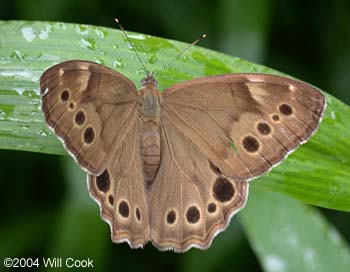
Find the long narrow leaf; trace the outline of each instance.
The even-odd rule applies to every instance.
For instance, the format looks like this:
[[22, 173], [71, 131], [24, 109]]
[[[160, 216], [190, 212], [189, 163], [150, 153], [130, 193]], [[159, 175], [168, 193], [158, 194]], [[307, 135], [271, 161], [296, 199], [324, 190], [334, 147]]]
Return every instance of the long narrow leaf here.
[[[66, 154], [60, 143], [47, 128], [40, 107], [38, 87], [38, 81], [42, 72], [53, 64], [70, 59], [84, 59], [98, 62], [120, 71], [136, 83], [144, 76], [140, 64], [128, 46], [120, 31], [101, 27], [56, 23], [15, 21], [7, 22], [1, 21], [0, 26], [0, 148], [56, 154]], [[324, 119], [319, 130], [313, 138], [268, 175], [252, 183], [268, 191], [277, 191], [318, 206], [350, 211], [350, 138], [350, 108], [330, 95], [326, 95], [328, 104]], [[181, 81], [201, 76], [238, 72], [258, 72], [274, 74], [279, 73], [262, 66], [199, 47], [194, 47], [184, 58], [180, 59], [169, 69], [157, 75], [161, 89]], [[130, 33], [130, 37], [150, 70], [158, 70], [184, 48], [186, 44], [140, 34]]]
[[243, 223], [244, 229], [265, 271], [269, 272], [308, 271], [315, 271], [320, 272], [325, 271], [348, 271], [350, 266], [350, 252], [346, 243], [334, 227], [330, 225], [320, 213], [315, 208], [309, 207], [291, 198], [275, 193], [266, 193], [257, 189], [253, 189], [251, 197], [245, 209], [239, 216], [240, 220]]

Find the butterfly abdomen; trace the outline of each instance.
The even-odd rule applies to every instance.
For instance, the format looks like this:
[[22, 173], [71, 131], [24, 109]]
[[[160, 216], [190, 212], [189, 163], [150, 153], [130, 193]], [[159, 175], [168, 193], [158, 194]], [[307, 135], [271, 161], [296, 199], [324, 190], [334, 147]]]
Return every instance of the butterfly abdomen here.
[[151, 185], [154, 179], [159, 167], [160, 161], [160, 143], [159, 126], [158, 122], [150, 121], [142, 121], [141, 130], [141, 136], [140, 140], [141, 150], [141, 156], [143, 164], [143, 172], [147, 185]]

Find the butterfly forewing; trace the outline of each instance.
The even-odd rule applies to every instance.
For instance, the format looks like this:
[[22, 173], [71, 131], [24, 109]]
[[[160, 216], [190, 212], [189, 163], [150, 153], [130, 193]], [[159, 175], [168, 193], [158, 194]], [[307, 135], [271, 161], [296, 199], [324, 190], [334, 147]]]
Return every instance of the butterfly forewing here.
[[249, 180], [262, 174], [279, 162], [289, 153], [311, 136], [318, 126], [325, 108], [325, 99], [321, 92], [309, 85], [295, 80], [278, 76], [255, 74], [233, 74], [195, 79], [190, 81], [178, 84], [164, 91], [162, 107], [163, 114], [169, 117], [177, 128], [228, 176], [237, 180]]
[[40, 79], [40, 85], [42, 96], [42, 107], [47, 123], [63, 141], [66, 147], [83, 168], [92, 173], [97, 174], [102, 172], [113, 153], [124, 138], [126, 133], [130, 128], [130, 115], [136, 111], [137, 94], [135, 86], [132, 82], [122, 75], [106, 67], [92, 62], [80, 61], [69, 61], [54, 66], [47, 70]]

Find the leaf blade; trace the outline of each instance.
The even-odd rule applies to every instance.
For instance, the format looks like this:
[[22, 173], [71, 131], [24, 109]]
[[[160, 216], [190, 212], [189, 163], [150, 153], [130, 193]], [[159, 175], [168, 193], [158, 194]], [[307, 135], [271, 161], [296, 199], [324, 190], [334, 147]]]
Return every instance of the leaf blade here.
[[[1, 45], [0, 50], [0, 148], [55, 154], [66, 154], [61, 144], [46, 126], [40, 107], [40, 98], [38, 88], [38, 81], [42, 72], [53, 64], [70, 59], [82, 59], [96, 61], [119, 71], [135, 82], [140, 81], [142, 69], [125, 42], [124, 38], [119, 31], [101, 27], [59, 23], [15, 21], [7, 22], [1, 21], [0, 26]], [[292, 196], [308, 203], [324, 207], [346, 211], [350, 211], [350, 148], [350, 136], [349, 107], [326, 93], [328, 104], [324, 119], [319, 130], [311, 140], [270, 173], [251, 184], [265, 190], [279, 192]], [[174, 66], [158, 76], [160, 89], [178, 82], [200, 76], [239, 72], [254, 72], [276, 74], [282, 74], [268, 68], [196, 46], [189, 53], [191, 60], [181, 59]], [[150, 70], [155, 70], [170, 60], [186, 45], [182, 43], [130, 32], [131, 38]]]
[[264, 192], [257, 188], [253, 188], [251, 197], [247, 204], [247, 207], [240, 213], [239, 218], [243, 226], [248, 238], [262, 265], [265, 271], [271, 272], [276, 271], [346, 271], [350, 265], [350, 252], [349, 247], [334, 227], [330, 225], [324, 217], [315, 208], [309, 207], [296, 200], [280, 194]]

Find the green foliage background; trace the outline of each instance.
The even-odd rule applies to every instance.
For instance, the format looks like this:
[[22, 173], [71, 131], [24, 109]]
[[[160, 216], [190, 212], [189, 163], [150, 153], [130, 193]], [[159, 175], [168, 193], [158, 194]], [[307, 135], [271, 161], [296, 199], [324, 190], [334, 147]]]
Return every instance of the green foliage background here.
[[[343, 103], [328, 95], [329, 107], [320, 130], [313, 139], [267, 176], [252, 184], [248, 205], [231, 223], [229, 228], [215, 239], [211, 248], [204, 252], [193, 250], [183, 255], [159, 252], [149, 245], [143, 250], [130, 250], [127, 245], [115, 245], [110, 242], [108, 226], [99, 219], [97, 206], [89, 199], [83, 172], [67, 157], [15, 151], [24, 150], [53, 154], [65, 154], [60, 144], [46, 129], [39, 107], [37, 79], [43, 70], [55, 63], [77, 57], [101, 62], [124, 73], [136, 83], [140, 80], [139, 66], [118, 31], [101, 28], [55, 24], [48, 40], [39, 38], [45, 36], [46, 23], [16, 22], [0, 22], [0, 147], [7, 150], [0, 150], [0, 190], [3, 194], [0, 201], [0, 258], [15, 256], [22, 257], [56, 257], [93, 258], [96, 271], [119, 269], [163, 271], [226, 271], [230, 270], [245, 271], [345, 271], [350, 266], [349, 239], [349, 214], [350, 206], [350, 174], [349, 127], [350, 111], [348, 105], [350, 100], [348, 72], [350, 68], [350, 4], [346, 1], [302, 1], [241, 0], [227, 1], [178, 1], [171, 4], [164, 1], [148, 1], [146, 6], [135, 0], [126, 1], [122, 4], [93, 0], [87, 3], [82, 1], [4, 1], [0, 10], [0, 19], [44, 20], [101, 25], [114, 27], [113, 19], [116, 15], [128, 30], [184, 41], [191, 41], [201, 33], [208, 33], [208, 38], [202, 42], [202, 46], [265, 65], [315, 85], [343, 101]], [[255, 71], [259, 72], [278, 73], [264, 67], [196, 47], [158, 78], [161, 89], [188, 78], [222, 73]], [[151, 37], [140, 40], [136, 34], [133, 41], [151, 69], [159, 68], [186, 45]], [[22, 30], [27, 27], [37, 30], [33, 42], [25, 41]], [[341, 211], [326, 210], [309, 206], [305, 202]], [[89, 32], [82, 47], [80, 33]]]

